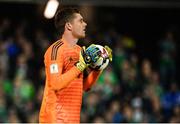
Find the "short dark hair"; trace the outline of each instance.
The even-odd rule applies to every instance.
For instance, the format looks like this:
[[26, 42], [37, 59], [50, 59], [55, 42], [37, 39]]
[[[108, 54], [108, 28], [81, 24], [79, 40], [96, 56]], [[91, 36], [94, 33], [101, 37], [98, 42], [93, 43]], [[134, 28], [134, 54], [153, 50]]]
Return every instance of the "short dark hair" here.
[[75, 13], [80, 13], [80, 12], [77, 8], [69, 7], [67, 8], [63, 8], [57, 11], [55, 17], [55, 26], [58, 31], [59, 31], [60, 35], [62, 35], [64, 31], [64, 27], [66, 23], [70, 21], [72, 19], [73, 19]]

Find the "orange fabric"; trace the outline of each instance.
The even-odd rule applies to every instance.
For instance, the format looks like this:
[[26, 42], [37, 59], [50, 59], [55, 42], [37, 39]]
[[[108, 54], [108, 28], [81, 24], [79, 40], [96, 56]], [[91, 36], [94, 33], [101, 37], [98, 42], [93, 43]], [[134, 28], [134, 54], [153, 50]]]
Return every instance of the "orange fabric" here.
[[96, 81], [100, 75], [102, 71], [91, 71], [87, 78], [85, 80], [84, 78], [83, 89], [84, 91], [88, 91], [90, 88]]
[[[49, 122], [58, 123], [79, 123], [80, 121], [80, 115], [82, 100], [83, 88], [83, 73], [74, 66], [74, 65], [79, 59], [79, 53], [81, 49], [81, 47], [77, 45], [73, 47], [69, 47], [69, 46], [66, 41], [59, 40], [50, 46], [46, 52], [44, 58], [45, 67], [46, 75], [46, 82], [45, 86], [43, 99], [40, 112], [39, 118], [39, 122], [42, 123], [51, 123]], [[96, 73], [92, 72], [92, 74], [88, 76], [88, 79], [84, 81], [85, 85], [85, 89], [89, 87], [94, 83], [90, 81], [95, 81], [97, 77]]]

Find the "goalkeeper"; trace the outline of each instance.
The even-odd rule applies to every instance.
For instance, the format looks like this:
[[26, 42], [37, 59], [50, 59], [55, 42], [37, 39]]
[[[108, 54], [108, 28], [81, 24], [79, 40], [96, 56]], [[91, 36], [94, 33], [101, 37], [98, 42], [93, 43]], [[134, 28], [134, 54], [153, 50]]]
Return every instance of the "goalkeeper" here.
[[[85, 37], [85, 30], [87, 25], [84, 21], [83, 18], [78, 10], [73, 8], [67, 8], [57, 12], [55, 18], [55, 25], [58, 30], [60, 34], [60, 39], [51, 45], [47, 50], [44, 56], [44, 60], [46, 75], [46, 80], [41, 108], [39, 116], [39, 122], [42, 123], [80, 123], [80, 115], [82, 99], [83, 90], [86, 91], [94, 84], [101, 72], [101, 70], [91, 70], [86, 77], [84, 74], [88, 68], [92, 61], [97, 61], [99, 57], [98, 50], [92, 46], [88, 47], [89, 51], [88, 53], [85, 48], [77, 45], [78, 39]], [[95, 54], [90, 54], [93, 52]]]

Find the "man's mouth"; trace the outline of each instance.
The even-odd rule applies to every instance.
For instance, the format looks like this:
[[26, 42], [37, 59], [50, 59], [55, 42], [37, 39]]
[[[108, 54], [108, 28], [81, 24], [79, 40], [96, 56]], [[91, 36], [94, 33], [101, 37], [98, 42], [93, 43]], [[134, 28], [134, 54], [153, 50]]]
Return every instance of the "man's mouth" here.
[[84, 32], [86, 32], [86, 29], [83, 29]]

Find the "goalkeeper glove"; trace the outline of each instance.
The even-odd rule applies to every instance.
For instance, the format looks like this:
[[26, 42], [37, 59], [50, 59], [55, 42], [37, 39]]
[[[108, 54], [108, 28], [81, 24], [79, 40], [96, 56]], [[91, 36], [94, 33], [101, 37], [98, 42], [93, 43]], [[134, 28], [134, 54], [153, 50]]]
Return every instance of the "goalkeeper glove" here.
[[112, 61], [112, 49], [106, 45], [106, 46], [103, 47], [107, 50], [109, 56], [109, 60]]
[[82, 49], [80, 53], [79, 60], [76, 64], [76, 67], [80, 70], [82, 71], [92, 63], [94, 63], [98, 61], [101, 55], [101, 52], [99, 48], [97, 47], [95, 47], [97, 46], [93, 44], [91, 45], [86, 49], [84, 48], [86, 47], [82, 47]]
[[91, 60], [90, 56], [88, 56], [85, 52], [85, 46], [83, 46], [80, 52], [79, 59], [80, 60], [76, 63], [76, 67], [81, 71], [84, 71], [85, 68], [88, 67], [89, 64]]
[[87, 48], [85, 52], [86, 52], [86, 53], [90, 58], [90, 60], [91, 58], [90, 63], [94, 63], [97, 62], [101, 55], [101, 52], [99, 48], [95, 46], [97, 45], [93, 44], [91, 45]]

